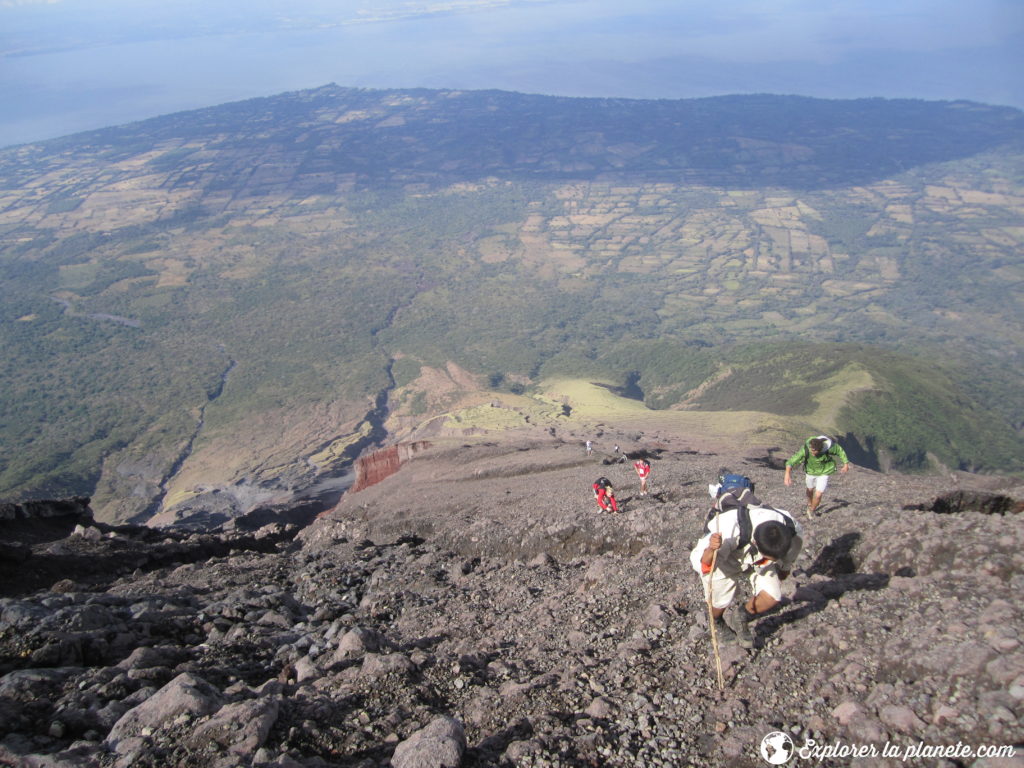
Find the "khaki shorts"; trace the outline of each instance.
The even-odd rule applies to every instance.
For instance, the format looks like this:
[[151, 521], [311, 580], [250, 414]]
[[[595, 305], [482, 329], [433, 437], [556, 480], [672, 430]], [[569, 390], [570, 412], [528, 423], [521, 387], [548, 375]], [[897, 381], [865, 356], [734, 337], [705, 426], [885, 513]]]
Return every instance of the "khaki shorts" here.
[[815, 490], [820, 493], [824, 492], [828, 484], [830, 475], [806, 475], [805, 478], [806, 488], [809, 490]]
[[741, 581], [747, 578], [751, 586], [753, 595], [764, 592], [775, 600], [780, 601], [782, 597], [781, 582], [778, 576], [777, 563], [759, 567], [755, 566], [748, 576], [741, 574], [734, 576], [727, 576], [717, 569], [713, 572], [714, 580], [711, 579], [711, 574], [701, 576], [706, 596], [710, 580], [712, 589], [712, 606], [717, 609], [725, 609], [733, 602], [737, 588]]

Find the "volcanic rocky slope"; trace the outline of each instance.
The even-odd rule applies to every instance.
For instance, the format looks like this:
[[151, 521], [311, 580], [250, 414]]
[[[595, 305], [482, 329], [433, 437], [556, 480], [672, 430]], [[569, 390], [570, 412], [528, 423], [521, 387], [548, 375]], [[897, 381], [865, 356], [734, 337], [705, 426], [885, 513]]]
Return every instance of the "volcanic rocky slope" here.
[[[802, 487], [786, 488], [772, 453], [720, 454], [679, 441], [645, 442], [641, 436], [605, 434], [599, 442], [652, 458], [652, 495], [639, 498], [631, 466], [600, 450], [588, 458], [580, 444], [555, 440], [429, 448], [408, 461], [395, 476], [347, 498], [303, 530], [273, 522], [256, 532], [174, 533], [84, 525], [65, 538], [5, 553], [0, 633], [0, 765], [57, 766], [658, 766], [764, 766], [758, 747], [766, 733], [786, 730], [796, 742], [861, 744], [1020, 745], [1024, 715], [1024, 623], [1019, 598], [1024, 582], [1023, 488], [992, 479], [885, 475], [858, 468], [832, 482], [820, 517], [803, 516]], [[721, 646], [725, 690], [718, 691], [702, 593], [687, 558], [708, 507], [707, 483], [725, 466], [753, 477], [760, 497], [796, 511], [808, 542], [779, 611], [758, 621], [754, 651]], [[597, 515], [588, 486], [601, 473], [616, 483], [623, 513]], [[864, 765], [1021, 766], [1021, 758], [902, 761], [878, 756]], [[825, 758], [817, 765], [849, 765], [849, 758]]]

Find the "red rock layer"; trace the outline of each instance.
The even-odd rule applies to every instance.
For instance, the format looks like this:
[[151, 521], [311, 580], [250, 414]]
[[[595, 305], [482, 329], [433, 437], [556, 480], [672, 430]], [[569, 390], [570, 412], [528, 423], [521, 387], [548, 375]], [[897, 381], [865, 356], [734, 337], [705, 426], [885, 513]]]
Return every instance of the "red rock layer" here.
[[430, 443], [426, 440], [389, 446], [357, 459], [355, 467], [356, 471], [356, 479], [349, 492], [357, 492], [376, 484], [396, 473], [402, 464], [413, 456], [429, 447]]

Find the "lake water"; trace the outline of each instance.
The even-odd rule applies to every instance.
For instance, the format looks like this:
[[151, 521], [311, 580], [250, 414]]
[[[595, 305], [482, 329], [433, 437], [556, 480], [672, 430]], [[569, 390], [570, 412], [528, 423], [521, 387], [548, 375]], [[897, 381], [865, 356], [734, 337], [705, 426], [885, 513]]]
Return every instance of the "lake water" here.
[[722, 18], [723, 11], [681, 12], [680, 0], [536, 0], [473, 12], [435, 14], [394, 21], [329, 26], [318, 29], [279, 30], [151, 40], [0, 57], [0, 146], [43, 139], [198, 107], [335, 83], [350, 87], [494, 88], [544, 94], [672, 98], [755, 92], [794, 93], [821, 97], [910, 96], [922, 98], [966, 98], [1003, 104], [1023, 103], [1022, 79], [1007, 72], [1006, 61], [967, 47], [954, 51], [912, 52], [874, 51], [870, 57], [838, 48], [822, 61], [818, 42], [801, 49], [798, 37], [782, 41], [775, 31], [765, 38], [762, 18]]
[[[590, 50], [600, 41], [603, 26], [618, 22], [614, 44], [605, 45], [603, 55], [626, 55], [631, 33], [611, 0], [599, 0], [586, 9], [587, 23], [573, 24], [573, 14], [582, 15], [585, 3], [526, 5], [472, 13], [429, 16], [398, 21], [337, 26], [316, 30], [245, 33], [137, 42], [2, 58], [0, 70], [0, 146], [50, 137], [224, 102], [335, 83], [351, 87], [427, 87], [494, 88], [580, 95], [591, 89], [598, 96], [602, 86], [583, 82]], [[644, 18], [636, 18], [632, 25], [641, 28]]]

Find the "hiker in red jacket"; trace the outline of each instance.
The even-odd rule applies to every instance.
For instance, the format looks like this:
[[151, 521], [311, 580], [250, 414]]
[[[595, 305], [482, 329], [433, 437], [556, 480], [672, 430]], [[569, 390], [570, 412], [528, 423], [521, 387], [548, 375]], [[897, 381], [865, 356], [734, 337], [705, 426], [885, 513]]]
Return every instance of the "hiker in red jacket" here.
[[600, 509], [605, 512], [619, 512], [617, 502], [614, 495], [614, 490], [609, 480], [604, 477], [600, 477], [592, 486], [595, 498]]
[[633, 463], [634, 468], [640, 480], [640, 490], [639, 495], [644, 497], [647, 493], [647, 483], [651, 468], [650, 464], [646, 459], [642, 458]]

